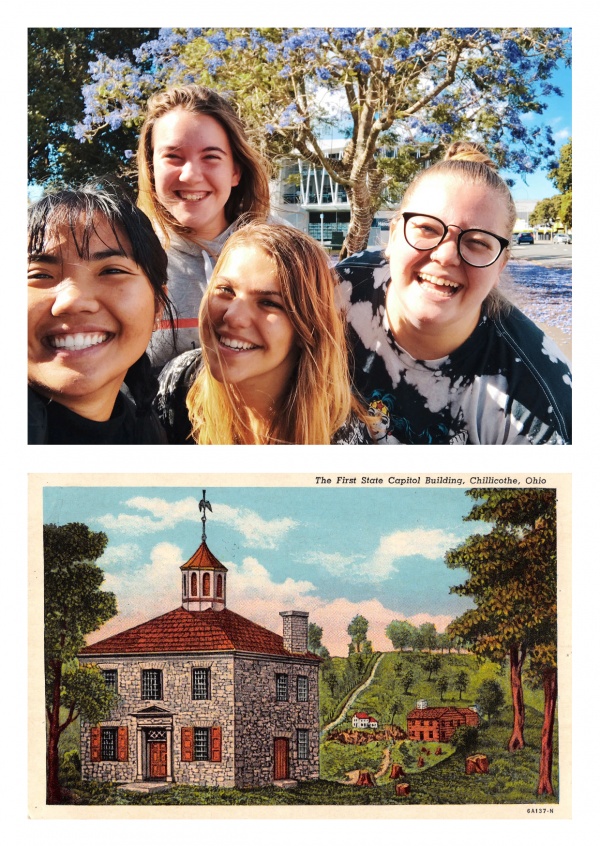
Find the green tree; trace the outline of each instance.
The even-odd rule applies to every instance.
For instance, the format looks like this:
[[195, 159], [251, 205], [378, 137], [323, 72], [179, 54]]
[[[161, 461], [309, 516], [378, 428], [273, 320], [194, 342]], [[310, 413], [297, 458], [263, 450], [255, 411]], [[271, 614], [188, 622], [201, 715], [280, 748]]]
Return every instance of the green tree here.
[[438, 676], [435, 682], [435, 686], [436, 690], [440, 696], [441, 701], [444, 702], [444, 695], [447, 691], [449, 687], [449, 680], [447, 676], [442, 674], [443, 675]]
[[394, 649], [402, 651], [411, 645], [415, 629], [413, 625], [406, 621], [393, 620], [386, 628], [385, 633], [387, 637], [391, 640]]
[[[522, 120], [522, 116], [542, 113], [544, 95], [558, 90], [547, 82], [561, 59], [570, 62], [570, 47], [566, 29], [502, 29], [466, 28], [339, 28], [162, 30], [158, 38], [143, 46], [134, 62], [102, 57], [94, 64], [94, 83], [85, 89], [85, 118], [76, 133], [91, 140], [108, 126], [121, 133], [123, 127], [139, 126], [141, 106], [150, 93], [165, 86], [191, 80], [233, 93], [255, 145], [272, 158], [293, 154], [322, 169], [345, 190], [351, 207], [351, 221], [341, 257], [365, 247], [373, 217], [385, 197], [395, 202], [418, 168], [441, 157], [449, 141], [474, 134], [489, 145], [500, 166], [530, 173], [553, 152], [552, 134]], [[349, 139], [341, 157], [333, 159], [321, 139], [343, 125]], [[399, 151], [395, 157], [385, 156], [386, 146]]]
[[419, 631], [421, 638], [422, 648], [430, 651], [436, 647], [437, 643], [437, 633], [435, 625], [429, 622], [425, 622], [419, 626]]
[[357, 653], [362, 652], [367, 639], [366, 637], [369, 625], [367, 619], [363, 616], [359, 614], [353, 618], [347, 628], [347, 632], [351, 637], [351, 644]]
[[308, 627], [308, 649], [318, 655], [318, 650], [322, 648], [322, 644], [323, 628], [311, 622]]
[[91, 81], [89, 65], [98, 53], [125, 57], [126, 61], [133, 61], [133, 50], [158, 34], [158, 30], [118, 28], [112, 29], [32, 28], [28, 30], [28, 152], [29, 182], [45, 186], [56, 185], [72, 185], [89, 179], [118, 174], [135, 182], [135, 173], [125, 154], [127, 149], [136, 150], [138, 129], [132, 124], [121, 129], [120, 133], [111, 132], [108, 126], [98, 132], [94, 144], [83, 144], [75, 137], [73, 126], [82, 116], [84, 105], [82, 87]]
[[478, 729], [474, 726], [461, 725], [456, 728], [450, 740], [450, 744], [454, 747], [457, 753], [465, 757], [465, 758], [476, 751], [478, 740]]
[[423, 668], [428, 674], [428, 681], [432, 681], [431, 680], [432, 675], [438, 673], [441, 667], [441, 660], [439, 656], [431, 654], [424, 660], [423, 664]]
[[523, 695], [522, 672], [527, 653], [538, 644], [548, 644], [556, 625], [556, 491], [545, 488], [479, 488], [466, 491], [467, 495], [478, 502], [464, 519], [468, 521], [484, 521], [492, 525], [488, 534], [473, 534], [459, 547], [446, 553], [446, 563], [451, 567], [463, 567], [470, 575], [465, 583], [451, 588], [452, 592], [473, 598], [476, 606], [452, 622], [449, 628], [451, 634], [470, 640], [472, 651], [501, 664], [508, 655], [510, 663], [510, 675], [513, 712], [513, 729], [508, 745], [510, 752], [524, 747], [525, 708]]
[[403, 672], [400, 678], [400, 681], [404, 694], [408, 695], [410, 693], [410, 689], [414, 683], [415, 677], [413, 671], [409, 668]]
[[561, 208], [562, 198], [560, 194], [555, 196], [541, 200], [537, 203], [529, 218], [529, 222], [532, 226], [539, 225], [551, 226], [557, 220], [561, 219]]
[[[46, 689], [46, 711], [48, 723], [47, 762], [47, 803], [52, 804], [60, 803], [62, 796], [58, 776], [59, 765], [58, 746], [61, 733], [80, 716], [93, 723], [106, 718], [115, 700], [115, 695], [107, 689], [102, 675], [97, 668], [78, 664], [76, 656], [85, 643], [85, 636], [96, 629], [118, 612], [114, 594], [99, 589], [105, 577], [102, 571], [94, 562], [103, 554], [108, 540], [104, 533], [92, 531], [83, 523], [71, 523], [63, 526], [44, 524], [43, 535], [44, 561], [44, 646]], [[67, 711], [61, 719], [61, 708]]]
[[549, 172], [548, 176], [561, 193], [560, 200], [560, 211], [559, 216], [565, 228], [572, 228], [572, 139], [570, 139], [560, 150], [558, 165]]
[[497, 715], [504, 705], [505, 697], [500, 683], [494, 679], [486, 679], [480, 686], [477, 691], [477, 700], [479, 705], [487, 716], [488, 722], [491, 722], [492, 718]]
[[466, 671], [462, 670], [457, 673], [454, 677], [452, 682], [453, 688], [459, 692], [459, 700], [462, 700], [462, 694], [467, 690], [469, 682], [469, 676]]

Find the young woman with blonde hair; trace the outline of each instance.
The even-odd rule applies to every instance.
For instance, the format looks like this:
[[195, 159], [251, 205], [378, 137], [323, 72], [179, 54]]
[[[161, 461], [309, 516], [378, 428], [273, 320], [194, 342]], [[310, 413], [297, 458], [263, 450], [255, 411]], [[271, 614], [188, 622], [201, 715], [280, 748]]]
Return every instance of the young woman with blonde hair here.
[[[199, 304], [223, 244], [234, 230], [241, 215], [248, 220], [265, 220], [269, 211], [269, 189], [266, 163], [248, 143], [243, 124], [230, 102], [214, 91], [195, 84], [168, 89], [152, 96], [148, 101], [146, 118], [141, 131], [138, 153], [138, 205], [150, 218], [168, 253], [168, 291], [177, 313], [175, 324], [163, 320], [153, 337], [149, 352], [154, 366], [161, 366], [177, 354], [198, 346], [197, 317]], [[176, 340], [173, 348], [173, 328]]]
[[458, 141], [448, 149], [445, 160], [420, 172], [407, 189], [392, 227], [386, 252], [362, 252], [337, 265], [353, 354], [355, 383], [372, 413], [376, 413], [379, 397], [385, 394], [389, 420], [386, 432], [402, 443], [443, 444], [566, 444], [571, 440], [571, 377], [568, 362], [552, 340], [497, 292], [501, 273], [507, 262], [517, 212], [507, 184], [500, 178], [482, 145]]
[[202, 350], [186, 353], [168, 364], [160, 375], [159, 414], [173, 443], [228, 444], [301, 444], [368, 443], [367, 431], [354, 411], [357, 407], [350, 388], [344, 323], [336, 307], [336, 280], [323, 248], [307, 235], [292, 227], [270, 224], [251, 223], [237, 230], [226, 242], [201, 305], [199, 319]]

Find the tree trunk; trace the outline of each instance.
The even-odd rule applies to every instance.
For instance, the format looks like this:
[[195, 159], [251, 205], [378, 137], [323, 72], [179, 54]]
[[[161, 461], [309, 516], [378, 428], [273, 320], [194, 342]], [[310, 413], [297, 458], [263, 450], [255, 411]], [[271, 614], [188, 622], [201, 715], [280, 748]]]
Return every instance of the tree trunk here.
[[511, 691], [513, 707], [513, 728], [511, 737], [508, 744], [508, 751], [513, 752], [525, 747], [524, 733], [525, 709], [522, 682], [522, 671], [524, 662], [526, 655], [526, 647], [522, 644], [513, 644], [509, 649], [510, 665]]
[[62, 793], [59, 781], [59, 756], [58, 745], [60, 734], [60, 698], [61, 676], [62, 667], [60, 662], [53, 662], [53, 678], [52, 707], [49, 717], [47, 749], [47, 783], [46, 787], [47, 799], [47, 804], [60, 804], [62, 800]]
[[367, 245], [374, 214], [373, 209], [374, 199], [371, 194], [367, 181], [367, 173], [360, 174], [353, 187], [346, 189], [350, 206], [350, 222], [347, 235], [339, 255], [339, 260], [365, 249]]
[[538, 790], [538, 795], [554, 795], [552, 783], [553, 741], [554, 723], [557, 695], [557, 671], [555, 667], [545, 671], [543, 684], [544, 694], [544, 720], [542, 730]]

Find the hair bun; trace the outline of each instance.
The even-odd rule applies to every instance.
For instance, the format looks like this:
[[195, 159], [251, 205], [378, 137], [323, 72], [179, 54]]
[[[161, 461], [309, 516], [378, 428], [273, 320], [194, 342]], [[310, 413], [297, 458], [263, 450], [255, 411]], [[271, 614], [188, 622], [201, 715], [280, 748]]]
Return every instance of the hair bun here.
[[464, 140], [453, 142], [446, 151], [444, 158], [445, 161], [452, 160], [472, 161], [486, 165], [496, 172], [498, 167], [490, 158], [484, 145], [479, 143]]

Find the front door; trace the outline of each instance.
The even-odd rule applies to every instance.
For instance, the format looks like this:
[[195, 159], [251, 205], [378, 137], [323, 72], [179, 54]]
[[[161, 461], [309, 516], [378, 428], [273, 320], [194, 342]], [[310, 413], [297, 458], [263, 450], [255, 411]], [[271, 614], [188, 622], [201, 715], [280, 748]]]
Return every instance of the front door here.
[[150, 761], [150, 778], [155, 779], [164, 779], [167, 775], [167, 745], [166, 741], [154, 741], [149, 743]]
[[287, 738], [275, 738], [274, 743], [274, 778], [276, 781], [289, 778], [289, 742]]

